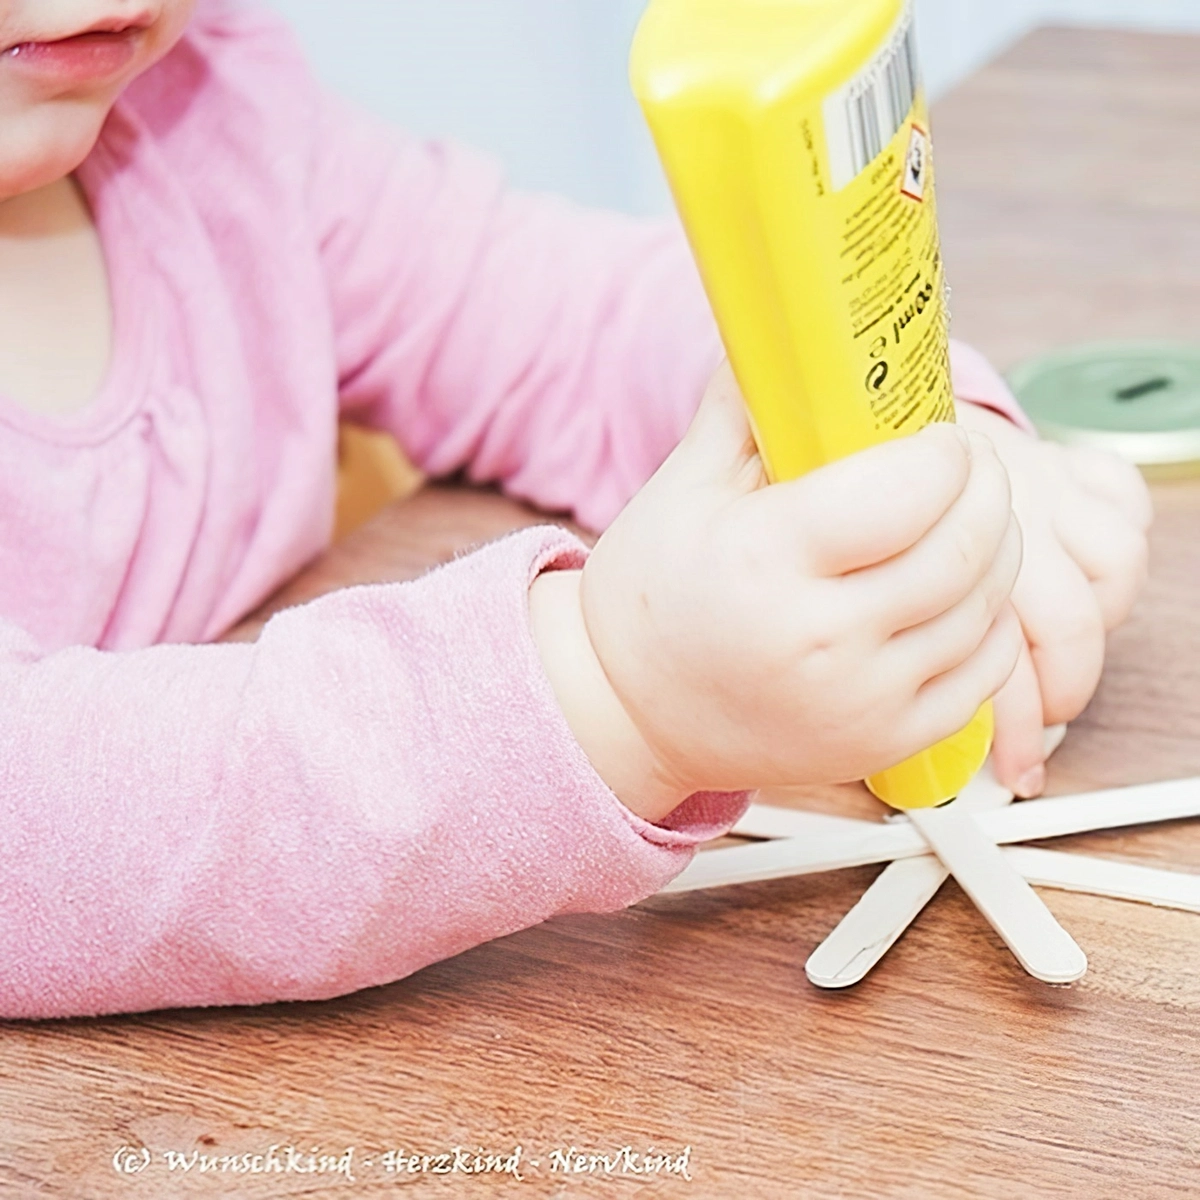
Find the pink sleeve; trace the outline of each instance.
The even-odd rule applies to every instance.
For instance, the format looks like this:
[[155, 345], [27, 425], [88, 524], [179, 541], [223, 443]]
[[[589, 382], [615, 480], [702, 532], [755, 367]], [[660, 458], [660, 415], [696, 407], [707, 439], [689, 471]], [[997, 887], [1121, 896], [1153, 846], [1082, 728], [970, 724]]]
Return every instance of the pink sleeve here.
[[[322, 95], [310, 200], [331, 293], [343, 413], [394, 433], [421, 468], [436, 477], [462, 470], [475, 482], [499, 482], [509, 492], [549, 511], [571, 511], [584, 526], [602, 530], [677, 445], [724, 350], [683, 232], [676, 221], [643, 221], [577, 206], [554, 196], [508, 191], [494, 163], [461, 147], [417, 141], [332, 96]], [[1026, 429], [1031, 428], [1003, 381], [981, 355], [960, 343], [952, 343], [952, 365], [958, 398], [992, 407]]]
[[510, 536], [409, 584], [353, 588], [275, 616], [256, 645], [161, 646], [119, 655], [79, 647], [44, 656], [21, 630], [0, 624], [0, 828], [0, 1018], [26, 1018], [328, 997], [397, 979], [429, 963], [565, 911], [617, 909], [655, 891], [686, 864], [696, 843], [725, 830], [745, 807], [742, 796], [695, 796], [660, 827], [646, 824], [622, 806], [593, 772], [558, 709], [528, 628], [527, 587], [540, 568], [578, 566], [586, 551], [563, 531], [543, 527]]
[[395, 433], [417, 464], [435, 476], [465, 469], [472, 481], [500, 483], [510, 493], [551, 511], [571, 511], [585, 527], [603, 529], [678, 443], [724, 351], [683, 234], [675, 221], [645, 221], [580, 207], [553, 196], [509, 191], [492, 161], [458, 146], [419, 142], [331, 97], [325, 97], [310, 199], [332, 296], [344, 413]]
[[950, 345], [953, 385], [956, 398], [988, 408], [1005, 416], [1027, 432], [1036, 435], [1036, 431], [1004, 380], [984, 356], [968, 344], [952, 340]]

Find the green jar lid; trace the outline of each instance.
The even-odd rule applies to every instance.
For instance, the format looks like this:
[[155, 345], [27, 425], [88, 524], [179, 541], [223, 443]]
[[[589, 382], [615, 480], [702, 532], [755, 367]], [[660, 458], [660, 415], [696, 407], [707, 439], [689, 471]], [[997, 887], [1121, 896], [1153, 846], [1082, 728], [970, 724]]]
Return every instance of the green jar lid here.
[[1020, 364], [1008, 374], [1010, 386], [1041, 434], [1049, 440], [1110, 450], [1158, 475], [1200, 472], [1200, 344], [1164, 342], [1115, 342], [1080, 345]]

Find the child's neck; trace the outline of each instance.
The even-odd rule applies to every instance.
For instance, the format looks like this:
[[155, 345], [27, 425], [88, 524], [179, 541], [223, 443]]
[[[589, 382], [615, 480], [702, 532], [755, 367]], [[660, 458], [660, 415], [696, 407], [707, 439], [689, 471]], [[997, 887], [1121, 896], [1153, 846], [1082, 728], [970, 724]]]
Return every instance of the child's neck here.
[[60, 415], [86, 407], [105, 375], [111, 351], [112, 326], [106, 266], [99, 240], [85, 200], [74, 180], [68, 177], [38, 190], [0, 202], [0, 396], [32, 411]]

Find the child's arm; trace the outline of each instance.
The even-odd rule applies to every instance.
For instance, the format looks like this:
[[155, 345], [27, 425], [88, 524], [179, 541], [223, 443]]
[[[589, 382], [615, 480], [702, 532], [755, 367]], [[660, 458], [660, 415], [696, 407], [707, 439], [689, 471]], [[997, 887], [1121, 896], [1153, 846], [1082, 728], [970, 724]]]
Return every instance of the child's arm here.
[[0, 1018], [37, 1017], [326, 997], [393, 980], [435, 960], [565, 911], [616, 909], [654, 891], [683, 867], [695, 843], [726, 828], [742, 810], [742, 796], [696, 797], [661, 827], [649, 825], [616, 801], [573, 739], [542, 670], [529, 627], [527, 587], [541, 567], [578, 567], [584, 549], [563, 531], [541, 528], [519, 533], [409, 584], [356, 588], [277, 615], [256, 645], [164, 646], [122, 654], [76, 647], [45, 655], [16, 627], [0, 626]]
[[[571, 510], [584, 525], [604, 530], [676, 445], [695, 409], [711, 364], [720, 353], [715, 328], [682, 233], [673, 223], [643, 223], [505, 189], [493, 167], [466, 151], [413, 142], [329, 101], [324, 111], [331, 126], [314, 180], [314, 202], [325, 215], [324, 262], [334, 300], [345, 410], [396, 432], [416, 460], [433, 475], [461, 469], [548, 508]], [[1033, 430], [998, 373], [970, 346], [952, 343], [952, 368], [962, 418], [994, 433], [1005, 465], [1018, 476], [1038, 479], [1018, 493], [1018, 515], [1031, 536], [1015, 608], [1038, 653], [1028, 656], [997, 704], [996, 764], [1005, 783], [1024, 795], [1037, 794], [1044, 783], [1042, 722], [1076, 717], [1097, 686], [1107, 630], [1124, 620], [1144, 578], [1148, 502], [1135, 472], [1125, 469], [1116, 505], [1095, 505], [1088, 479], [1076, 479], [1029, 435]], [[369, 181], [364, 194], [346, 187], [347, 178]], [[1101, 554], [1079, 553], [1084, 544], [1101, 544]], [[1103, 613], [1095, 599], [1110, 591]]]
[[415, 463], [434, 477], [466, 469], [472, 481], [493, 482], [549, 511], [569, 511], [588, 528], [604, 528], [681, 438], [723, 353], [692, 259], [678, 225], [583, 208], [558, 197], [510, 190], [493, 160], [461, 146], [421, 142], [329, 97], [313, 174], [312, 203], [333, 303], [344, 414], [395, 433]]
[[[499, 482], [511, 493], [552, 511], [571, 511], [584, 526], [603, 530], [663, 461], [683, 435], [724, 352], [682, 229], [672, 220], [646, 221], [582, 207], [556, 197], [509, 190], [491, 160], [463, 148], [414, 140], [332, 97], [322, 98], [323, 127], [315, 151], [311, 200], [333, 303], [344, 413], [393, 432], [420, 467], [436, 477], [464, 469], [476, 481]], [[959, 396], [1025, 420], [1002, 381], [976, 351], [955, 343], [952, 360]]]

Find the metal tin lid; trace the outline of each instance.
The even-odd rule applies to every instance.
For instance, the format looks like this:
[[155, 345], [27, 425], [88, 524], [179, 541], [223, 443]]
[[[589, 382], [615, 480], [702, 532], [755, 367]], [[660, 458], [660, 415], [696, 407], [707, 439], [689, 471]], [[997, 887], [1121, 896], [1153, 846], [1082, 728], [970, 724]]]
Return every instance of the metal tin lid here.
[[1023, 363], [1009, 373], [1010, 386], [1039, 431], [1046, 439], [1107, 449], [1156, 472], [1200, 470], [1200, 344], [1164, 342], [1115, 342], [1080, 345]]

